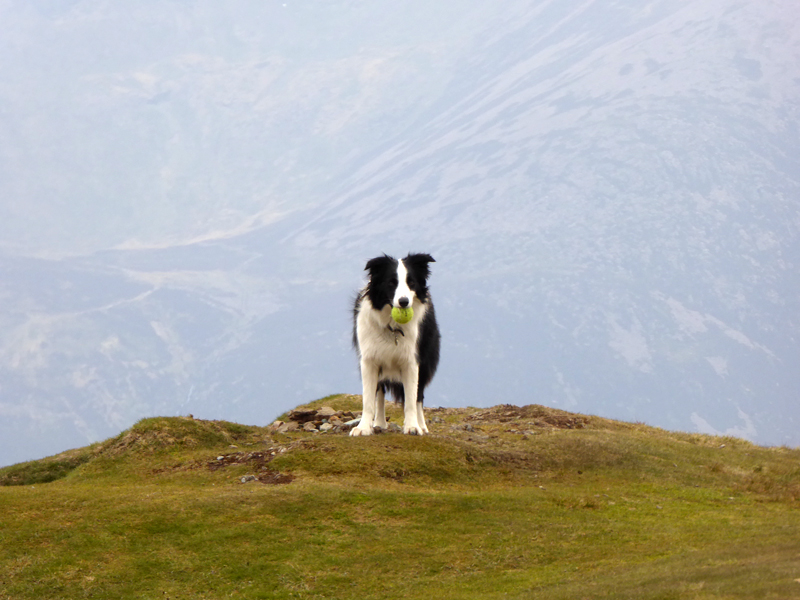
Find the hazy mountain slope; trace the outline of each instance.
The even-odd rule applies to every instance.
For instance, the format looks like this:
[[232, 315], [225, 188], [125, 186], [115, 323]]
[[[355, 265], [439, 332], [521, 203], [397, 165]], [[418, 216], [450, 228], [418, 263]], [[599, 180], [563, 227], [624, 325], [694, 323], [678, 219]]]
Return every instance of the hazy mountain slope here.
[[359, 385], [349, 342], [349, 303], [366, 259], [380, 252], [430, 251], [437, 259], [432, 283], [445, 341], [442, 366], [429, 396], [431, 404], [480, 405], [535, 402], [678, 428], [735, 433], [763, 443], [798, 443], [798, 359], [800, 179], [799, 19], [789, 0], [739, 4], [727, 0], [569, 5], [553, 2], [397, 4], [244, 2], [233, 11], [216, 3], [142, 3], [130, 7], [85, 1], [0, 4], [0, 256], [3, 336], [0, 345], [0, 433], [5, 464], [109, 436], [143, 415], [182, 413], [260, 423], [299, 401]]
[[463, 41], [480, 31], [479, 15], [488, 11], [477, 3], [465, 12], [454, 4], [434, 8], [418, 1], [399, 10], [388, 3], [241, 2], [234, 8], [207, 0], [190, 4], [149, 0], [132, 5], [113, 5], [95, 0], [10, 1], [0, 7], [0, 93], [5, 109], [1, 114], [0, 191], [9, 200], [0, 207], [2, 246], [19, 252], [53, 255], [83, 253], [115, 246], [162, 245], [234, 233], [271, 221], [284, 212], [319, 203], [320, 188], [340, 166], [343, 157], [356, 156], [399, 131], [437, 97]]

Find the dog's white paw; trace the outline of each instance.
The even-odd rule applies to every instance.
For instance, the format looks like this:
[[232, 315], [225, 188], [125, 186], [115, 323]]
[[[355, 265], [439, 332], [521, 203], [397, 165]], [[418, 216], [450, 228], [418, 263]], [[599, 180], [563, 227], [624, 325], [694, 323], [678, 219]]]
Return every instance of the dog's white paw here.
[[424, 435], [425, 432], [417, 425], [412, 426], [404, 426], [403, 433], [409, 435]]
[[359, 426], [353, 428], [350, 432], [350, 436], [354, 437], [363, 436], [368, 436], [373, 434], [373, 430], [372, 427], [362, 428]]
[[388, 429], [388, 425], [386, 421], [385, 420], [382, 422], [378, 422], [377, 420], [374, 424], [374, 427], [384, 430]]

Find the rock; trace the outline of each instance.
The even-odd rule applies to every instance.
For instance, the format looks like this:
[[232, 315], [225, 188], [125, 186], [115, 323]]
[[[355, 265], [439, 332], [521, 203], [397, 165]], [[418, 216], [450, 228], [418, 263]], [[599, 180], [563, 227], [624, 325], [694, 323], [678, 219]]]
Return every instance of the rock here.
[[322, 432], [326, 432], [334, 428], [334, 425], [330, 423], [323, 423], [318, 429]]
[[309, 421], [309, 422], [304, 423], [302, 430], [309, 432], [313, 432], [317, 431], [317, 428], [314, 422]]
[[276, 420], [269, 426], [269, 430], [273, 432], [279, 430], [280, 426], [284, 424], [284, 422], [280, 420]]
[[294, 421], [291, 421], [281, 424], [276, 431], [278, 433], [286, 433], [292, 431], [298, 431], [299, 427], [298, 423]]
[[343, 423], [336, 424], [331, 431], [333, 433], [347, 433], [354, 427], [360, 423], [360, 418], [358, 419], [353, 419]]
[[402, 432], [402, 427], [401, 427], [396, 423], [389, 423], [387, 427], [387, 431], [392, 432]]
[[314, 409], [294, 409], [289, 414], [289, 420], [294, 422], [303, 423], [314, 420], [316, 417], [317, 411]]
[[241, 483], [246, 483], [248, 482], [257, 480], [257, 478], [253, 475], [246, 475], [241, 478]]
[[328, 406], [324, 406], [316, 411], [316, 419], [322, 419], [329, 418], [338, 413], [332, 408]]

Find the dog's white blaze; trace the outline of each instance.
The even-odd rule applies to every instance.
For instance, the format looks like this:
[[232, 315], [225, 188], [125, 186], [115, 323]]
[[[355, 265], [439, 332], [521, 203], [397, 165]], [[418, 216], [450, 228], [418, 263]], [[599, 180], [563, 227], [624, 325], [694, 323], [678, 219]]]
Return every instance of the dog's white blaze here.
[[400, 298], [405, 297], [409, 299], [409, 305], [412, 305], [415, 295], [413, 291], [409, 287], [407, 281], [408, 272], [403, 260], [398, 260], [397, 269], [398, 284], [393, 299], [393, 306], [400, 307], [399, 300]]

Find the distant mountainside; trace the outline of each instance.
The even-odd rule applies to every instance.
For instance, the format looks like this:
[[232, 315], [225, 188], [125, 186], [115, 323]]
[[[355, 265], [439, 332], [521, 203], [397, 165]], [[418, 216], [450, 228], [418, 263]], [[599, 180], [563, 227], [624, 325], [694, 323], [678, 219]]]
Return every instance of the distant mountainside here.
[[800, 262], [800, 16], [790, 1], [736, 3], [731, 0], [570, 5], [533, 0], [502, 3], [368, 3], [242, 2], [236, 10], [208, 1], [187, 6], [148, 1], [129, 7], [86, 1], [0, 4], [0, 341], [0, 465], [105, 438], [144, 416], [176, 413], [262, 424], [289, 406], [334, 390], [360, 391], [350, 343], [349, 303], [368, 257], [424, 250], [434, 254], [432, 287], [444, 334], [443, 361], [428, 402], [449, 406], [538, 403], [677, 429], [730, 433], [762, 443], [799, 445]]

